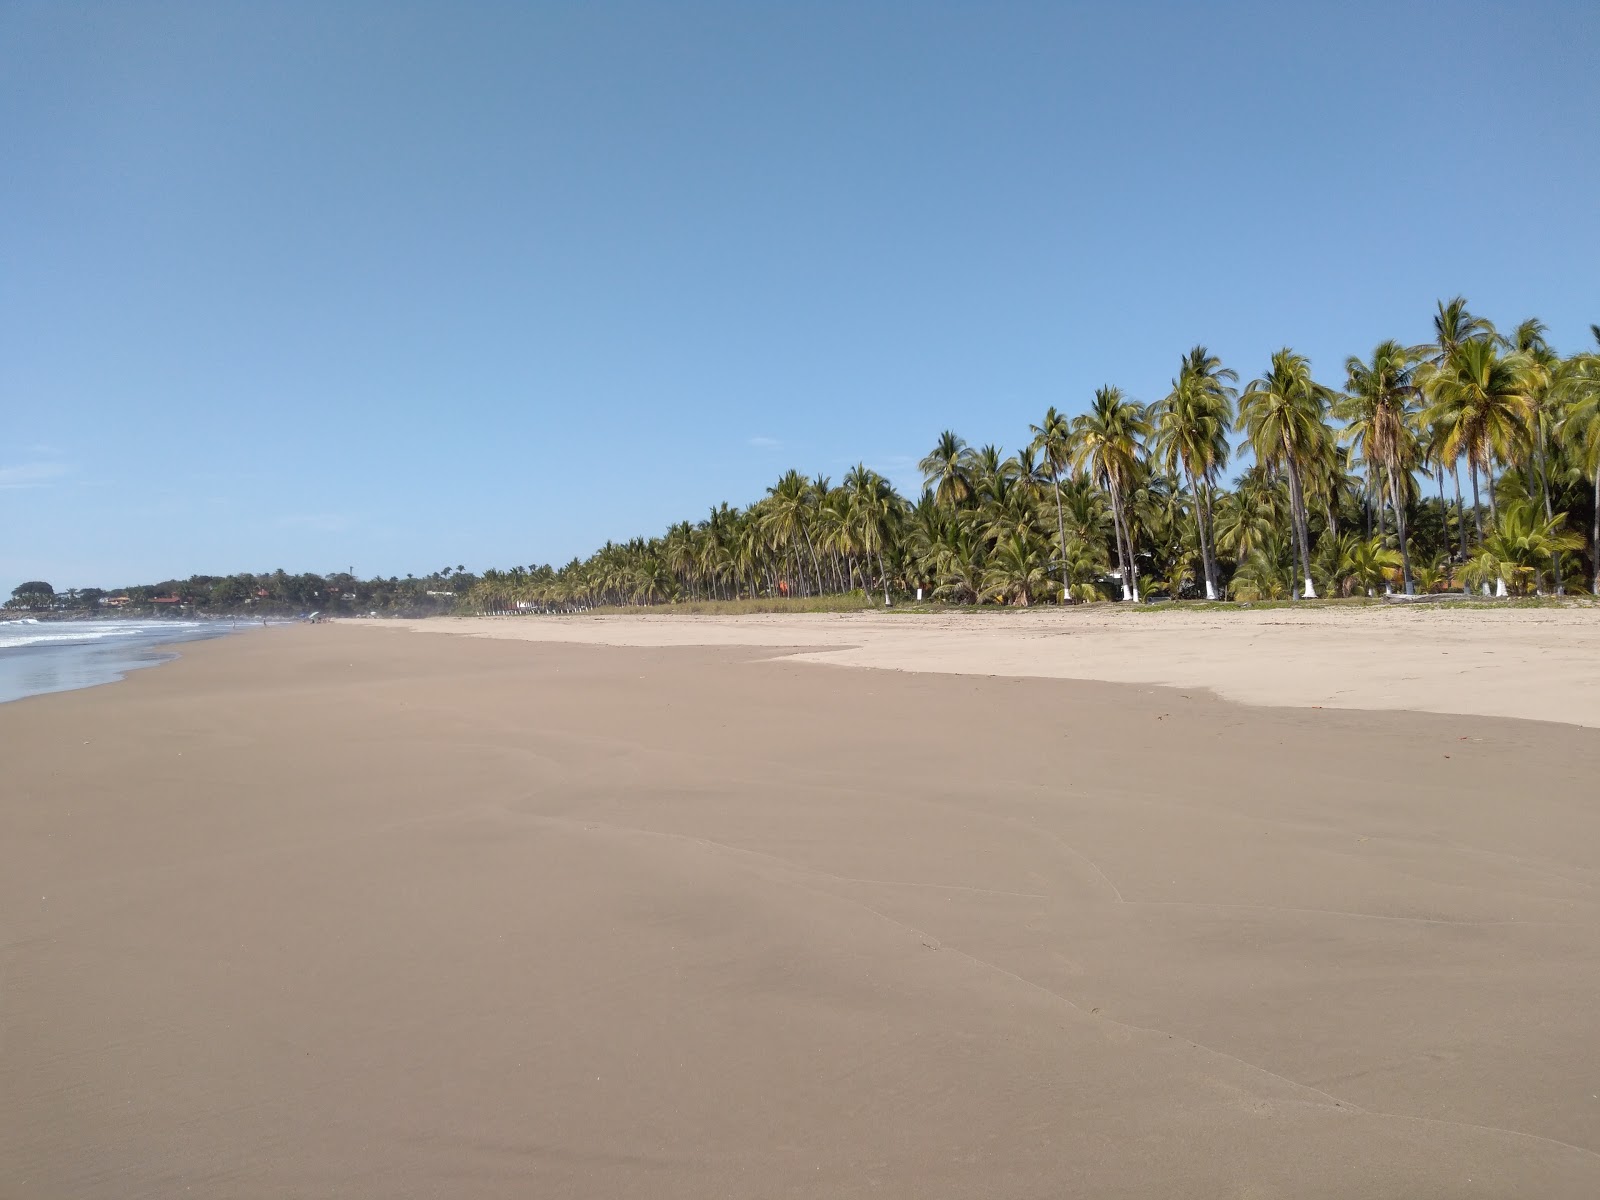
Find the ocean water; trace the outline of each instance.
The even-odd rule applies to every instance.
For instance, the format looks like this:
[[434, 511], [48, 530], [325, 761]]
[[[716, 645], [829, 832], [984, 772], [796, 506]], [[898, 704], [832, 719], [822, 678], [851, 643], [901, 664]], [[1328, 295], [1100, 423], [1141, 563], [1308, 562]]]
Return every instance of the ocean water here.
[[170, 660], [176, 654], [156, 647], [225, 635], [234, 626], [227, 620], [126, 619], [67, 621], [22, 619], [0, 621], [0, 703], [45, 693], [78, 689], [120, 680], [128, 671]]

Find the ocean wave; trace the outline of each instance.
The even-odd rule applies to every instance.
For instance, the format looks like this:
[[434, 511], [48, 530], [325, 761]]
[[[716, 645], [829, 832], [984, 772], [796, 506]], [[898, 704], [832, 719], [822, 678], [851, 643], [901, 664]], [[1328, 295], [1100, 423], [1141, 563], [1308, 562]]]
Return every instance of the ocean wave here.
[[166, 633], [180, 640], [203, 625], [198, 622], [170, 622], [129, 624], [104, 622], [46, 623], [29, 620], [0, 623], [0, 649], [53, 644], [90, 643], [112, 638], [146, 637], [157, 638]]

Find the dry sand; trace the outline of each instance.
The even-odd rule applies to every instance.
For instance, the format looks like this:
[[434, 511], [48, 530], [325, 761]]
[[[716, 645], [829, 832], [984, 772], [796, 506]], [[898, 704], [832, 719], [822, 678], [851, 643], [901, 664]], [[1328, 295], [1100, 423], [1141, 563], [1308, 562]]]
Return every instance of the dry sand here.
[[1079, 609], [901, 615], [887, 613], [768, 615], [709, 617], [663, 615], [436, 619], [379, 623], [438, 633], [617, 646], [808, 646], [807, 661], [880, 669], [1159, 684], [1209, 689], [1220, 696], [1246, 704], [1404, 710], [1526, 718], [1600, 727], [1600, 607], [1585, 604], [1565, 609], [1452, 609], [1433, 606], [1219, 611], [1127, 610], [1110, 604]]
[[1584, 1198], [1600, 1195], [1599, 733], [1569, 725], [1462, 716], [1238, 706], [1201, 693], [1112, 684], [829, 669], [759, 650], [534, 645], [324, 625], [263, 631], [184, 648], [181, 660], [107, 687], [0, 705], [5, 784], [0, 809], [0, 1196], [9, 1197], [1071, 1197]]

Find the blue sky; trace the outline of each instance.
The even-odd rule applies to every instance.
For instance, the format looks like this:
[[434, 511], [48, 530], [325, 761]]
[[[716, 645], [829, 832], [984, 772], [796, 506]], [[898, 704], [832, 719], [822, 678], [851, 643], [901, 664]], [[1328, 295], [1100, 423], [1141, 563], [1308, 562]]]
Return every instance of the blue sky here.
[[1577, 348], [1600, 312], [1600, 5], [642, 4], [45, 4], [0, 7], [0, 590], [37, 576], [63, 587], [268, 568], [389, 574], [555, 560], [756, 496], [788, 465], [838, 477], [859, 458], [914, 489], [915, 463], [943, 428], [1014, 449], [1048, 404], [1077, 412], [1103, 382], [1155, 399], [1187, 347], [1203, 341], [1248, 379], [1288, 343], [1337, 384], [1344, 357], [1388, 336], [1421, 341], [1436, 300], [1459, 292], [1500, 323], [1540, 315], [1560, 348]]

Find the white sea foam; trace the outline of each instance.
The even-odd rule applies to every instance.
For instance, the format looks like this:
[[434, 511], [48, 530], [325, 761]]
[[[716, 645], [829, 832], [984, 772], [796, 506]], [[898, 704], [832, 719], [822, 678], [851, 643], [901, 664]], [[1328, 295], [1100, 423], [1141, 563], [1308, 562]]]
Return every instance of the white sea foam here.
[[203, 627], [200, 622], [184, 621], [139, 622], [135, 621], [82, 621], [42, 622], [32, 619], [0, 623], [0, 649], [53, 644], [90, 644], [108, 639], [147, 637], [158, 637], [164, 633], [171, 633], [175, 640], [187, 638], [195, 630]]
[[130, 618], [75, 621], [8, 620], [0, 623], [0, 703], [49, 692], [69, 690], [115, 681], [131, 670], [166, 660], [173, 655], [161, 648], [173, 643], [217, 636], [229, 631], [232, 622]]

